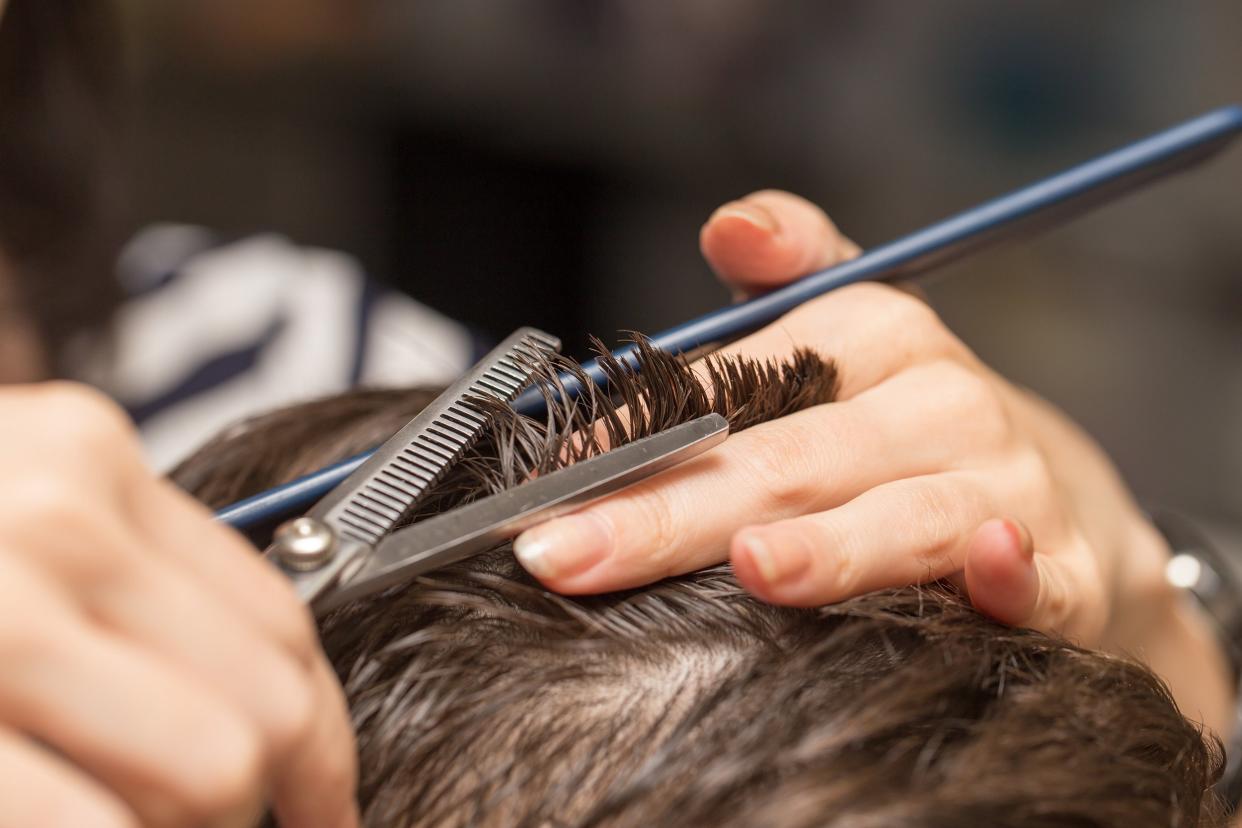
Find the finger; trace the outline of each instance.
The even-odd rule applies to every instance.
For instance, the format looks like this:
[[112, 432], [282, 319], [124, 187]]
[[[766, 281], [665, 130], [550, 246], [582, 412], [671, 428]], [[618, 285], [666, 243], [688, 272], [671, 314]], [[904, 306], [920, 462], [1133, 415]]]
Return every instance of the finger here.
[[700, 234], [700, 246], [706, 260], [723, 281], [745, 293], [753, 293], [777, 287], [809, 273], [857, 256], [860, 251], [855, 244], [840, 234], [833, 223], [821, 209], [803, 198], [778, 190], [762, 190], [718, 208], [705, 223]]
[[314, 731], [303, 747], [278, 767], [273, 786], [273, 805], [281, 828], [299, 828], [303, 826], [332, 826], [336, 828], [352, 828], [360, 823], [354, 794], [357, 781], [357, 766], [355, 742], [343, 693], [326, 660], [318, 659], [314, 667], [317, 692], [316, 709], [323, 713], [316, 718]]
[[[177, 666], [228, 701], [245, 716], [262, 740], [266, 766], [274, 769], [286, 788], [297, 790], [300, 802], [314, 805], [311, 811], [300, 811], [289, 824], [342, 825], [353, 796], [355, 754], [352, 733], [341, 690], [315, 642], [301, 645], [312, 649], [311, 657], [294, 656], [253, 622], [253, 613], [241, 613], [193, 572], [177, 568], [178, 556], [154, 553], [132, 566], [129, 578], [91, 595], [88, 602], [97, 620]], [[217, 554], [223, 564], [230, 549], [197, 549], [201, 555]], [[235, 562], [235, 579], [249, 574]]]
[[85, 597], [85, 604], [96, 623], [156, 657], [217, 695], [248, 721], [262, 742], [266, 765], [277, 766], [306, 745], [318, 716], [331, 714], [336, 709], [316, 710], [310, 669], [192, 579], [152, 555], [151, 561], [134, 566], [126, 579], [97, 590]]
[[513, 550], [524, 566], [550, 589], [575, 594], [627, 588], [725, 559], [732, 534], [745, 525], [784, 519], [837, 506], [886, 481], [931, 474], [972, 451], [980, 433], [959, 427], [961, 401], [946, 393], [938, 394], [940, 371], [929, 369], [908, 372], [848, 402], [818, 406], [739, 432], [711, 452], [603, 500], [578, 513], [538, 525], [520, 536]]
[[91, 630], [68, 613], [45, 609], [37, 618], [38, 632], [17, 654], [11, 653], [0, 688], [0, 720], [48, 745], [124, 799], [145, 825], [244, 825], [260, 812], [262, 800], [262, 758], [259, 740], [241, 718], [199, 684], [171, 670], [125, 642]]
[[[176, 560], [242, 617], [267, 633], [297, 658], [311, 693], [302, 692], [289, 698], [287, 710], [276, 711], [269, 737], [276, 748], [272, 764], [276, 771], [273, 795], [283, 825], [350, 825], [358, 822], [354, 801], [357, 765], [353, 730], [341, 688], [322, 651], [308, 611], [292, 590], [286, 579], [235, 533], [208, 520], [207, 512], [196, 502], [165, 486], [149, 494], [149, 507], [138, 514], [163, 553]], [[263, 671], [251, 671], [250, 680], [231, 690], [233, 694], [267, 688], [269, 698], [279, 704], [282, 692], [270, 692], [279, 685], [262, 676]], [[227, 665], [201, 665], [215, 675], [228, 674]], [[203, 542], [184, 545], [188, 526]], [[258, 716], [272, 715], [259, 709]]]
[[135, 492], [127, 511], [151, 546], [160, 556], [177, 563], [237, 613], [261, 630], [308, 668], [321, 650], [309, 610], [297, 596], [288, 580], [237, 532], [212, 520], [208, 510], [189, 496], [162, 482], [154, 480]]
[[[197, 576], [194, 567], [178, 567], [185, 554], [217, 555], [215, 564], [199, 567], [215, 575], [232, 574], [235, 594], [252, 587], [244, 564], [256, 564], [263, 575], [270, 569], [244, 549], [201, 548], [185, 541], [205, 533], [206, 519], [187, 510], [178, 528], [180, 544], [167, 553], [146, 549], [147, 554], [124, 554], [143, 547], [146, 542], [131, 535], [119, 521], [97, 516], [92, 533], [95, 556], [125, 562], [125, 576], [102, 579], [83, 595], [94, 621], [174, 665], [231, 704], [255, 731], [261, 742], [266, 767], [278, 768], [283, 778], [291, 772], [304, 800], [352, 802], [355, 758], [352, 735], [340, 690], [317, 645], [313, 632], [306, 632], [306, 642], [297, 649], [310, 651], [310, 657], [294, 656], [252, 621], [254, 614], [242, 612], [223, 600], [228, 585], [222, 581], [217, 592]], [[150, 492], [146, 501], [150, 513], [172, 518], [183, 505], [171, 497], [162, 503], [160, 492]], [[318, 819], [330, 818], [333, 812], [320, 806]], [[226, 568], [229, 554], [244, 556], [232, 561], [231, 572]], [[295, 601], [293, 611], [305, 614], [305, 609]], [[341, 824], [335, 819], [313, 824]]]
[[[166, 554], [187, 567], [242, 617], [256, 624], [298, 657], [305, 685], [288, 698], [286, 710], [252, 710], [262, 721], [273, 715], [270, 737], [274, 750], [273, 803], [283, 826], [350, 826], [358, 821], [354, 799], [358, 762], [347, 707], [342, 689], [323, 654], [308, 613], [281, 575], [233, 532], [207, 522], [206, 510], [174, 490], [166, 489], [152, 495], [152, 508], [142, 514], [143, 523]], [[274, 691], [282, 684], [264, 676], [266, 670], [248, 670], [252, 676], [225, 691], [239, 701], [264, 697], [280, 706], [285, 691]], [[233, 673], [228, 664], [209, 662], [195, 666], [198, 672], [213, 681]], [[191, 525], [203, 542], [180, 544]], [[263, 656], [249, 655], [247, 662]]]
[[[281, 745], [274, 762], [273, 802], [283, 826], [320, 825], [345, 826], [357, 824], [355, 794], [357, 763], [354, 736], [341, 686], [322, 652], [307, 611], [284, 578], [236, 534], [211, 522], [210, 529], [199, 527], [204, 543], [186, 546], [175, 541], [185, 536], [185, 527], [207, 521], [206, 509], [178, 492], [165, 489], [153, 495], [160, 507], [144, 512], [144, 524], [163, 549], [226, 600], [239, 614], [273, 636], [300, 660], [310, 691], [309, 720], [303, 716], [300, 700], [290, 699], [292, 707], [285, 711], [286, 726], [276, 725], [276, 744]], [[266, 679], [258, 679], [260, 686], [275, 687]]]
[[[29, 385], [8, 386], [0, 400], [0, 418], [17, 433], [28, 434], [29, 439], [5, 441], [0, 447], [0, 462], [7, 468], [23, 468], [43, 473], [30, 481], [24, 476], [17, 481], [22, 485], [32, 482], [46, 488], [55, 483], [65, 486], [61, 476], [66, 468], [73, 471], [72, 481], [83, 491], [89, 491], [99, 500], [108, 502], [136, 478], [150, 474], [143, 459], [137, 436], [127, 415], [116, 403], [97, 390], [78, 383], [52, 381]], [[94, 462], [82, 463], [82, 457], [90, 457]], [[55, 435], [55, 439], [46, 439], [42, 435]]]
[[967, 547], [964, 573], [968, 594], [973, 605], [982, 612], [1008, 625], [1028, 627], [1050, 633], [1076, 635], [1087, 641], [1095, 641], [1104, 623], [1105, 609], [1097, 561], [1080, 538], [1071, 538], [1057, 553], [1036, 554], [1030, 532], [1022, 522], [1012, 518], [988, 520], [975, 532]]
[[1005, 624], [1022, 626], [1032, 617], [1039, 594], [1039, 581], [1030, 533], [1020, 522], [1012, 519], [995, 519], [984, 522], [976, 531], [967, 548], [965, 562], [966, 588], [972, 604], [981, 612]]
[[1039, 592], [1029, 617], [1014, 623], [1052, 634], [1064, 636], [1086, 643], [1099, 641], [1108, 620], [1108, 608], [1098, 560], [1088, 545], [1079, 537], [1055, 554], [1036, 554], [1034, 560]]
[[748, 527], [737, 533], [731, 547], [731, 557], [738, 579], [757, 596], [774, 603], [799, 606], [816, 606], [879, 590], [936, 580], [962, 568], [967, 538], [992, 510], [991, 498], [977, 476], [962, 471], [896, 481], [870, 490], [836, 509], [767, 525]]
[[[77, 590], [78, 600], [96, 623], [188, 674], [232, 703], [257, 727], [267, 751], [278, 761], [310, 730], [312, 716], [308, 662], [294, 656], [190, 572], [177, 566], [178, 558], [150, 548], [148, 541], [138, 536], [115, 513], [103, 512], [92, 515], [88, 529], [57, 533], [31, 548], [40, 549], [36, 561], [58, 582]], [[68, 581], [60, 575], [86, 557], [112, 565], [89, 580]], [[210, 528], [204, 519], [182, 526], [180, 546], [195, 549], [195, 537]], [[147, 505], [166, 515], [154, 492]], [[227, 555], [231, 550], [198, 549], [204, 555]], [[90, 549], [84, 556], [79, 549], [85, 545]]]
[[0, 828], [25, 828], [29, 826], [44, 826], [48, 828], [78, 828], [85, 825], [94, 828], [138, 828], [137, 816], [118, 798], [94, 780], [63, 760], [16, 733], [0, 728]]
[[787, 358], [795, 346], [807, 348], [843, 366], [838, 399], [849, 399], [912, 366], [937, 361], [948, 361], [973, 368], [977, 362], [961, 342], [948, 331], [928, 305], [900, 289], [874, 283], [853, 284], [805, 303], [774, 323], [718, 351], [718, 356], [781, 360]]

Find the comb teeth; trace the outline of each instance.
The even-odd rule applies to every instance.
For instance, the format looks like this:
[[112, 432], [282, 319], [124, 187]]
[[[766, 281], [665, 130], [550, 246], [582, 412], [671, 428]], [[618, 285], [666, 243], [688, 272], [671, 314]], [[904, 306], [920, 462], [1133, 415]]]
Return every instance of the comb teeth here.
[[374, 546], [408, 513], [481, 436], [489, 420], [468, 398], [487, 397], [509, 403], [529, 384], [536, 365], [559, 351], [560, 343], [556, 338], [532, 328], [523, 328], [513, 334], [384, 445], [347, 481], [348, 499], [329, 505], [326, 517], [345, 537]]

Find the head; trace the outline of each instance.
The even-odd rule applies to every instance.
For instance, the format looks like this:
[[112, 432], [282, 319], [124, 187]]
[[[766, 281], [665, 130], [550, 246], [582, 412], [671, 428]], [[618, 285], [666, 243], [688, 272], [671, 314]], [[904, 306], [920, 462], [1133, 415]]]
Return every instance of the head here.
[[[1161, 681], [1137, 663], [1085, 650], [1037, 632], [1004, 628], [980, 617], [952, 587], [938, 584], [871, 595], [822, 609], [777, 608], [754, 600], [722, 565], [625, 593], [573, 599], [547, 593], [520, 570], [506, 546], [343, 609], [323, 620], [320, 634], [345, 686], [359, 736], [362, 808], [370, 825], [635, 825], [914, 826], [1217, 825], [1216, 802], [1206, 793], [1220, 766], [1219, 748], [1178, 713]], [[600, 413], [611, 445], [717, 408], [738, 428], [832, 398], [837, 374], [830, 364], [807, 352], [782, 367], [719, 362], [706, 384], [673, 359], [645, 350], [640, 377], [612, 365], [615, 389], [627, 404], [628, 420], [603, 396], [557, 412], [548, 428], [498, 408], [494, 433], [444, 486], [433, 510], [515, 484], [528, 475], [603, 449], [594, 438], [571, 435]], [[263, 417], [220, 438], [177, 472], [184, 484], [217, 504], [381, 441], [431, 398], [430, 392], [368, 392]]]
[[0, 322], [0, 382], [34, 380], [55, 373], [65, 348], [76, 333], [102, 324], [118, 299], [110, 263], [115, 250], [116, 180], [109, 172], [115, 159], [114, 101], [118, 70], [117, 37], [107, 0], [0, 0]]

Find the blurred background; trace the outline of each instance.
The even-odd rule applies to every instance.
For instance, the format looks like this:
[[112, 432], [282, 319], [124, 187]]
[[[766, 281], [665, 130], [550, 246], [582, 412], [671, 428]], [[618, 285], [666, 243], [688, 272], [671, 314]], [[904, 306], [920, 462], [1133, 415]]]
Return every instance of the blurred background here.
[[[612, 341], [620, 327], [654, 332], [729, 301], [698, 257], [697, 230], [715, 206], [755, 189], [779, 186], [815, 199], [863, 247], [877, 244], [1092, 155], [1225, 103], [1242, 101], [1242, 2], [1078, 2], [731, 0], [127, 0], [122, 4], [131, 104], [130, 229], [158, 220], [203, 224], [229, 237], [274, 230], [301, 244], [348, 251], [373, 275], [493, 338], [530, 323], [563, 335], [570, 353], [582, 353], [588, 332]], [[1242, 146], [1206, 167], [1150, 188], [1045, 236], [984, 253], [939, 273], [927, 290], [944, 318], [987, 362], [1065, 408], [1102, 442], [1145, 501], [1242, 520]]]

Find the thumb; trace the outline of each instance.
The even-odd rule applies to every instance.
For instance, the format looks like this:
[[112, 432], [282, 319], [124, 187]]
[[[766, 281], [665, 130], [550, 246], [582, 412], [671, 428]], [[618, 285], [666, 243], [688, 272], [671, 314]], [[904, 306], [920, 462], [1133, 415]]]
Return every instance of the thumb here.
[[1020, 625], [1028, 623], [1034, 613], [1039, 593], [1039, 575], [1035, 566], [1033, 545], [1030, 533], [1020, 522], [1012, 519], [994, 519], [985, 522], [977, 529], [967, 548], [965, 563], [965, 580], [972, 605], [982, 613], [1005, 624]]
[[721, 280], [744, 295], [779, 287], [807, 274], [855, 257], [860, 251], [855, 244], [840, 234], [833, 223], [821, 209], [803, 198], [782, 191], [763, 190], [726, 204], [715, 211], [703, 226], [700, 235], [700, 246], [705, 258]]

